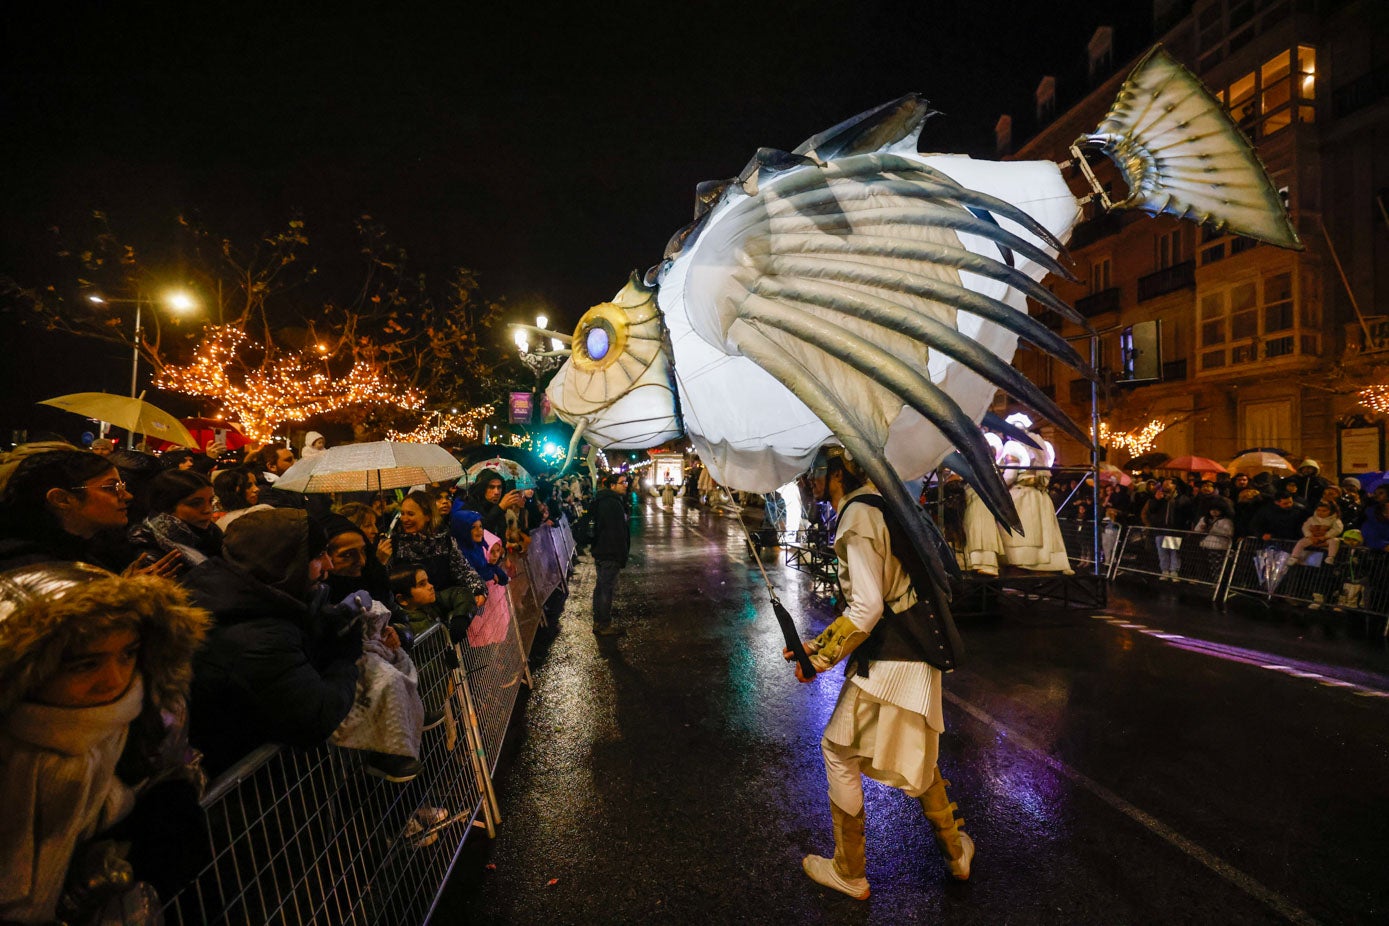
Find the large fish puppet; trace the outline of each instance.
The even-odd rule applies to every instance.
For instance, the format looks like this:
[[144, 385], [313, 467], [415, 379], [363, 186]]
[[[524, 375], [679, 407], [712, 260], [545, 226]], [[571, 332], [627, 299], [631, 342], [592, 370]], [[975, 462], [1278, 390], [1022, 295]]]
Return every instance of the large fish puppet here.
[[[1070, 162], [997, 162], [918, 152], [918, 136], [931, 111], [920, 95], [905, 95], [814, 136], [791, 151], [762, 148], [736, 177], [697, 186], [694, 221], [673, 236], [660, 262], [582, 317], [568, 341], [570, 354], [546, 390], [555, 412], [576, 428], [570, 458], [581, 437], [602, 448], [647, 448], [685, 435], [716, 480], [735, 489], [769, 493], [809, 468], [822, 444], [839, 442], [866, 471], [935, 573], [933, 603], [943, 610], [945, 576], [932, 527], [903, 485], [949, 460], [1003, 524], [1017, 528], [1018, 517], [979, 427], [999, 389], [1088, 445], [1091, 438], [1010, 364], [1019, 338], [1091, 376], [1077, 351], [1028, 311], [1027, 299], [1084, 326], [1083, 318], [1039, 282], [1048, 273], [1070, 278], [1064, 246], [1087, 201], [1103, 208], [1179, 216], [1285, 247], [1301, 247], [1280, 200], [1248, 141], [1198, 79], [1157, 46], [1136, 65], [1097, 131], [1077, 139]], [[1125, 199], [1112, 203], [1094, 179], [1083, 149], [1099, 150], [1115, 162], [1129, 188]], [[1062, 168], [1081, 171], [1093, 190], [1078, 200]]]

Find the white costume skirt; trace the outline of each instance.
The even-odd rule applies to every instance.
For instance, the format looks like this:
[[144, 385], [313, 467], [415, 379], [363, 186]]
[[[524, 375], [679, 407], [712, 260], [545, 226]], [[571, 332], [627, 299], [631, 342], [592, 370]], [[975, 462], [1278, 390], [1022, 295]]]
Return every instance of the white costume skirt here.
[[1036, 571], [1072, 573], [1053, 502], [1047, 493], [1031, 486], [1014, 485], [1010, 491], [1024, 531], [1023, 535], [1004, 534], [1003, 541], [1008, 564]]
[[840, 757], [857, 759], [862, 774], [916, 797], [931, 785], [939, 752], [939, 734], [928, 726], [925, 716], [875, 699], [851, 682], [845, 682], [836, 706], [823, 734], [822, 748], [834, 750]]
[[992, 575], [998, 575], [999, 557], [1004, 551], [999, 528], [994, 517], [973, 489], [967, 488], [964, 521], [966, 545], [963, 568]]

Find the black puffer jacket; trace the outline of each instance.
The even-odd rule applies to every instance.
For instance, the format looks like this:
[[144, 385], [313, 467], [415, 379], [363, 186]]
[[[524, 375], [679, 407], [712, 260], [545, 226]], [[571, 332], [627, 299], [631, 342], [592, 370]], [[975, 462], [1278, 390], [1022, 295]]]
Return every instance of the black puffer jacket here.
[[630, 540], [626, 508], [621, 496], [611, 489], [605, 488], [597, 492], [589, 513], [592, 519], [592, 531], [591, 552], [595, 561], [616, 562], [624, 567], [628, 559]]
[[221, 560], [210, 559], [189, 571], [181, 580], [195, 604], [212, 612], [216, 623], [195, 660], [190, 710], [192, 744], [204, 752], [209, 773], [217, 775], [262, 743], [275, 742], [307, 747], [325, 742], [349, 712], [354, 700], [362, 642], [360, 631], [339, 636], [327, 611], [312, 608]]

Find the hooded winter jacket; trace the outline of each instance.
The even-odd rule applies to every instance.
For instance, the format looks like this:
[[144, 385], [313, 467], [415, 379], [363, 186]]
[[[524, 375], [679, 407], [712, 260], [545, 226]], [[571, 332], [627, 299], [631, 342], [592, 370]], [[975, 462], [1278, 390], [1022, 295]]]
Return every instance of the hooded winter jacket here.
[[[166, 749], [165, 712], [181, 713], [190, 677], [190, 657], [209, 625], [207, 613], [188, 607], [186, 596], [170, 582], [149, 576], [125, 580], [84, 564], [44, 563], [0, 573], [0, 712], [0, 921], [51, 922], [75, 849], [132, 810], [136, 787], [152, 773], [186, 758]], [[51, 678], [75, 642], [135, 628], [142, 640], [136, 671], [125, 693], [109, 703], [86, 707], [59, 707], [30, 701], [29, 694]]]
[[455, 501], [449, 521], [450, 532], [464, 557], [484, 582], [492, 580], [503, 586], [509, 582], [509, 576], [500, 566], [489, 561], [485, 542], [475, 542], [472, 537], [473, 526], [482, 520], [481, 514], [461, 506], [461, 501]]

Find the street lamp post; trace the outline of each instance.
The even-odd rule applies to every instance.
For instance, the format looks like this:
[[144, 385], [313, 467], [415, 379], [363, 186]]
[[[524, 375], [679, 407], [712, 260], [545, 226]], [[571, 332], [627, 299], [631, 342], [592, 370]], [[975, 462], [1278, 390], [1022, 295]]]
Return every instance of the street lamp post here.
[[[138, 368], [142, 329], [142, 305], [144, 301], [138, 290], [134, 299], [118, 298], [107, 298], [97, 294], [88, 295], [88, 302], [99, 305], [133, 304], [135, 308], [134, 338], [132, 354], [131, 381], [130, 394], [132, 398], [138, 398]], [[196, 302], [186, 292], [174, 291], [167, 294], [164, 301], [169, 308], [178, 313], [188, 312], [196, 307]], [[134, 448], [134, 432], [129, 432], [127, 440], [127, 448]]]
[[[533, 373], [536, 383], [536, 392], [540, 391], [540, 380], [543, 375], [561, 366], [566, 358], [563, 352], [563, 342], [555, 338], [550, 338], [550, 351], [543, 351], [544, 341], [540, 342], [541, 351], [531, 351], [530, 335], [526, 329], [519, 327], [515, 331], [514, 338], [522, 361]], [[545, 330], [549, 319], [543, 315], [537, 315], [535, 321], [535, 328]]]

